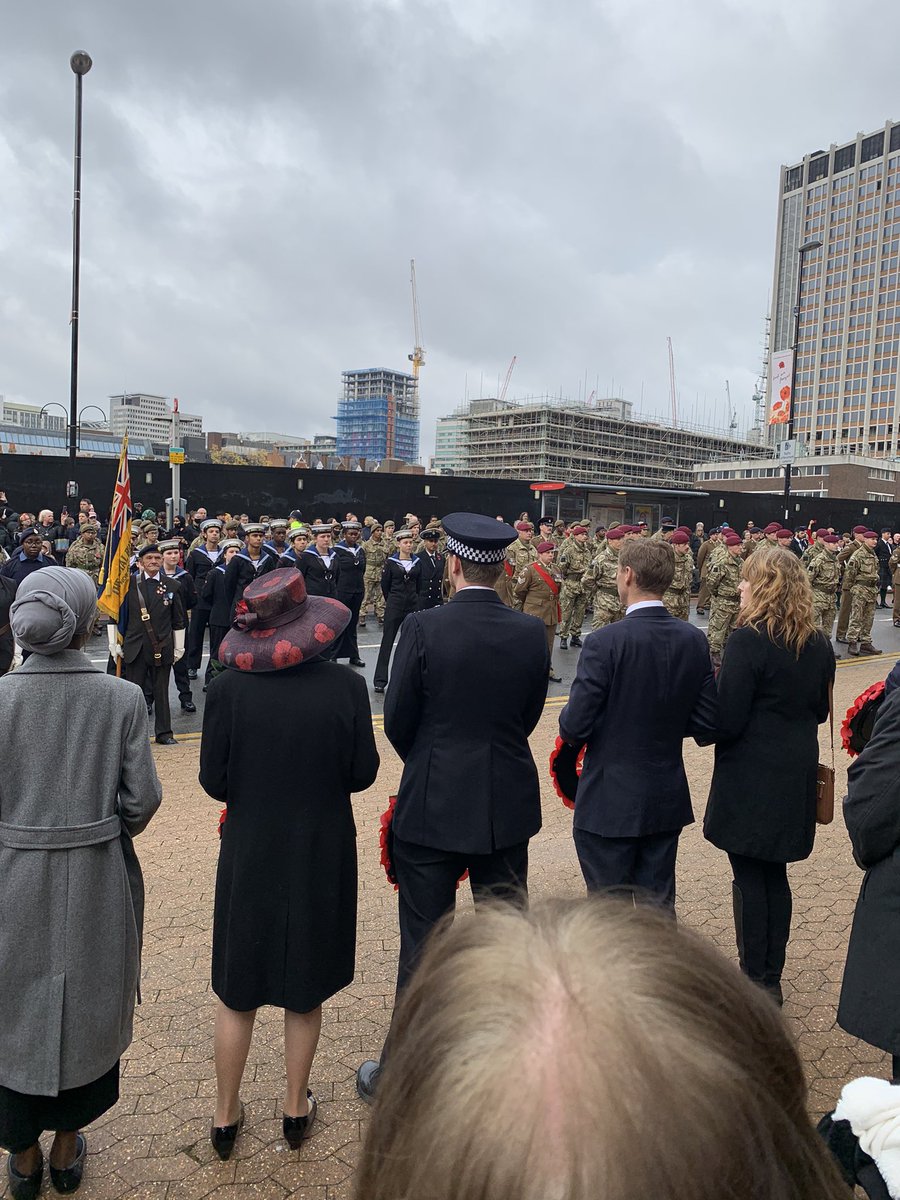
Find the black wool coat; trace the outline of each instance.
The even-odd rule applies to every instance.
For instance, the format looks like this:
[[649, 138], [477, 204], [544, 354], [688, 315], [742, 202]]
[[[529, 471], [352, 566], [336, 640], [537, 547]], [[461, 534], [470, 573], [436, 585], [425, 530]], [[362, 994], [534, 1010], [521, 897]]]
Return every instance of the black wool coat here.
[[835, 673], [833, 650], [824, 635], [817, 634], [806, 643], [799, 656], [770, 640], [767, 634], [747, 627], [734, 630], [727, 642], [718, 681], [718, 712], [714, 769], [704, 823], [705, 838], [724, 851], [772, 862], [792, 862], [809, 857], [815, 838], [816, 777], [819, 758], [818, 725], [828, 719], [828, 690]]
[[[354, 976], [357, 902], [356, 832], [350, 796], [374, 783], [379, 765], [365, 680], [349, 668], [313, 658], [297, 667], [254, 675], [229, 668], [210, 682], [204, 716], [200, 758], [200, 784], [210, 796], [228, 805], [219, 854], [214, 910], [212, 966], [212, 989], [227, 1006], [243, 1012], [267, 1004], [299, 1012], [310, 1011], [351, 982]], [[314, 745], [308, 754], [267, 754], [265, 746], [295, 747], [305, 743], [315, 729]]]
[[894, 690], [880, 709], [870, 741], [848, 770], [849, 790], [844, 802], [844, 818], [856, 861], [866, 871], [856, 905], [837, 1016], [838, 1024], [847, 1032], [894, 1055], [900, 1055], [900, 690]]

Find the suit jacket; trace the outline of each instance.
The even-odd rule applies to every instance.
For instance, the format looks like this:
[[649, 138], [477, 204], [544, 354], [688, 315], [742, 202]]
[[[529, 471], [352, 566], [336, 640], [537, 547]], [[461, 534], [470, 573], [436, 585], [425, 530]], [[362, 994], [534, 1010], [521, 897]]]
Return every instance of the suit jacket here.
[[133, 663], [142, 653], [146, 662], [154, 664], [154, 650], [145, 629], [146, 623], [142, 620], [141, 601], [145, 605], [155, 634], [162, 650], [162, 660], [156, 665], [171, 666], [174, 660], [174, 642], [173, 631], [185, 629], [186, 618], [179, 581], [161, 572], [159, 581], [151, 580], [146, 587], [142, 572], [137, 572], [131, 579], [128, 595], [128, 622], [123, 642], [123, 656], [126, 663]]
[[691, 736], [711, 740], [715, 733], [716, 694], [707, 641], [701, 630], [670, 615], [662, 606], [638, 609], [620, 621], [591, 633], [584, 643], [569, 700], [560, 717], [560, 733], [566, 741], [587, 747], [577, 793], [574, 826], [606, 837], [631, 837], [678, 831], [694, 819], [682, 754], [684, 738]]
[[404, 762], [393, 825], [396, 835], [410, 842], [450, 852], [484, 854], [525, 841], [541, 828], [540, 785], [527, 739], [541, 716], [546, 695], [549, 660], [543, 623], [505, 607], [492, 589], [464, 588], [446, 605], [407, 615], [401, 627], [385, 701], [385, 733]]
[[437, 553], [432, 556], [425, 550], [416, 555], [420, 565], [420, 572], [418, 580], [418, 608], [421, 610], [439, 606], [443, 603], [443, 579], [445, 558], [443, 554]]

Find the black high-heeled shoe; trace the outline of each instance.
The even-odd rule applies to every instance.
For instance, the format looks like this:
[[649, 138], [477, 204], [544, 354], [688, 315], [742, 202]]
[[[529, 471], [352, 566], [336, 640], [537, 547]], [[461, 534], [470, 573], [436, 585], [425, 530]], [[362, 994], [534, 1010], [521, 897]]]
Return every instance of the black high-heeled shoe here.
[[237, 1122], [231, 1125], [220, 1127], [212, 1126], [210, 1133], [211, 1143], [219, 1158], [223, 1161], [227, 1161], [232, 1153], [238, 1136], [244, 1124], [245, 1114], [243, 1103], [241, 1103], [239, 1118]]
[[305, 1116], [295, 1117], [283, 1116], [283, 1135], [292, 1150], [298, 1150], [305, 1138], [309, 1136], [317, 1111], [317, 1102], [311, 1091], [307, 1088], [308, 1112]]
[[67, 1168], [55, 1168], [51, 1162], [49, 1166], [51, 1181], [55, 1190], [62, 1194], [68, 1194], [77, 1191], [82, 1181], [87, 1150], [86, 1139], [82, 1133], [77, 1134], [77, 1150], [75, 1160]]
[[42, 1157], [38, 1167], [31, 1174], [23, 1175], [16, 1170], [13, 1164], [14, 1154], [9, 1154], [7, 1158], [7, 1170], [9, 1182], [9, 1194], [16, 1200], [34, 1200], [40, 1193], [43, 1175], [44, 1163]]

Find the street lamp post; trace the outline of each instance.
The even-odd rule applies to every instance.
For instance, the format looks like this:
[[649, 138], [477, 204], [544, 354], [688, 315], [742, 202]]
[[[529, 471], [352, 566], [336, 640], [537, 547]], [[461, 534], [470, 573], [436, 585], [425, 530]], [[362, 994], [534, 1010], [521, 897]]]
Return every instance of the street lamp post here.
[[[814, 239], [806, 242], [798, 248], [799, 262], [796, 301], [794, 309], [794, 329], [791, 370], [791, 390], [787, 437], [788, 442], [793, 440], [794, 424], [797, 401], [796, 390], [802, 294], [804, 266], [806, 254], [823, 246], [822, 240]], [[791, 491], [792, 463], [786, 461], [784, 471], [784, 519], [786, 526], [789, 519], [789, 508]]]
[[78, 395], [78, 352], [79, 320], [81, 180], [82, 142], [82, 93], [83, 77], [92, 68], [92, 59], [85, 51], [77, 51], [70, 57], [70, 66], [76, 78], [75, 107], [74, 192], [73, 215], [73, 252], [71, 323], [70, 402], [68, 452], [70, 475], [74, 484], [75, 464], [77, 455]]

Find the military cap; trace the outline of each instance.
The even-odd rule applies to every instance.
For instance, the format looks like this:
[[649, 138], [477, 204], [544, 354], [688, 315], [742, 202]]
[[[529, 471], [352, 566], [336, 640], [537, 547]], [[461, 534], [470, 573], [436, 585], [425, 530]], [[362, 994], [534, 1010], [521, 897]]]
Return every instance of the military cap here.
[[223, 523], [219, 518], [206, 518], [200, 525], [200, 531], [204, 533], [207, 529], [215, 527], [222, 531]]
[[288, 524], [288, 520], [286, 519], [277, 518], [269, 521], [269, 529], [283, 528], [287, 528]]
[[661, 527], [670, 527], [674, 528], [676, 526], [676, 522], [673, 517], [667, 516], [663, 516], [661, 522]]
[[780, 529], [775, 532], [776, 540], [781, 541], [788, 541], [793, 540], [794, 536], [793, 532], [788, 529]]
[[438, 541], [440, 537], [440, 531], [436, 528], [427, 528], [422, 532], [421, 536], [423, 540], [434, 541]]
[[[748, 531], [750, 535], [758, 534], [762, 534], [764, 531], [758, 527], [752, 525]], [[770, 532], [777, 532], [777, 527]]]
[[508, 524], [485, 515], [462, 512], [454, 512], [443, 518], [442, 524], [447, 536], [447, 551], [467, 561], [486, 564], [501, 563], [506, 559], [506, 550], [517, 538], [516, 531]]
[[742, 540], [739, 535], [730, 530], [725, 536], [725, 542], [726, 546], [738, 546], [742, 544]]
[[156, 548], [161, 552], [172, 550], [181, 550], [181, 543], [179, 539], [169, 539], [157, 543]]
[[330, 523], [316, 523], [311, 526], [312, 535], [316, 535], [326, 533], [333, 533], [333, 525]]
[[20, 544], [28, 537], [37, 536], [43, 540], [43, 535], [37, 528], [30, 526], [19, 531], [17, 536]]
[[534, 527], [530, 521], [523, 520], [516, 523], [514, 528], [518, 531], [523, 532], [533, 531]]
[[553, 520], [549, 515], [545, 515], [540, 518], [538, 523], [540, 526], [553, 524]]
[[258, 533], [265, 533], [265, 526], [261, 523], [255, 522], [257, 523], [249, 523], [244, 526], [245, 534]]
[[852, 533], [855, 535], [864, 535], [867, 531], [865, 526], [861, 525], [853, 526]]
[[539, 554], [555, 550], [555, 544], [549, 541], [541, 541], [536, 548], [536, 552]]
[[399, 541], [405, 538], [412, 538], [413, 536], [412, 530], [404, 527], [399, 530], [395, 535], [395, 540]]
[[80, 534], [88, 530], [95, 532], [99, 532], [100, 526], [96, 521], [88, 520], [89, 521], [82, 522], [80, 526]]
[[626, 532], [626, 528], [620, 525], [610, 529], [607, 533], [606, 538], [607, 542], [620, 540], [624, 538]]
[[160, 545], [157, 543], [145, 543], [137, 549], [137, 558], [143, 558], [148, 553], [160, 553]]
[[684, 545], [689, 544], [690, 539], [687, 533], [677, 529], [673, 534], [670, 540], [672, 545]]
[[862, 536], [867, 540], [870, 539], [877, 539], [879, 535], [875, 531], [871, 530], [866, 530]]
[[309, 531], [304, 525], [290, 529], [287, 540], [292, 541], [298, 536], [302, 536], [308, 539], [309, 537]]
[[777, 522], [770, 522], [764, 529], [763, 531], [765, 535], [776, 534], [781, 527]]
[[573, 536], [582, 534], [586, 534], [588, 531], [586, 527], [582, 525], [576, 525], [571, 528], [571, 532]]
[[227, 538], [220, 542], [219, 547], [223, 552], [230, 547], [233, 547], [237, 549], [243, 549], [243, 544], [240, 539], [234, 538]]
[[820, 534], [818, 540], [828, 544], [838, 544], [841, 540], [837, 535], [825, 533], [827, 534]]
[[341, 522], [342, 530], [359, 530], [362, 528], [360, 522], [356, 520], [349, 520]]
[[[689, 527], [682, 525], [677, 527], [677, 532], [681, 532], [687, 534], [689, 537], [692, 531]], [[638, 524], [643, 524], [642, 522]]]
[[648, 527], [648, 523], [644, 520], [640, 520], [636, 525], [640, 528], [644, 528]]

